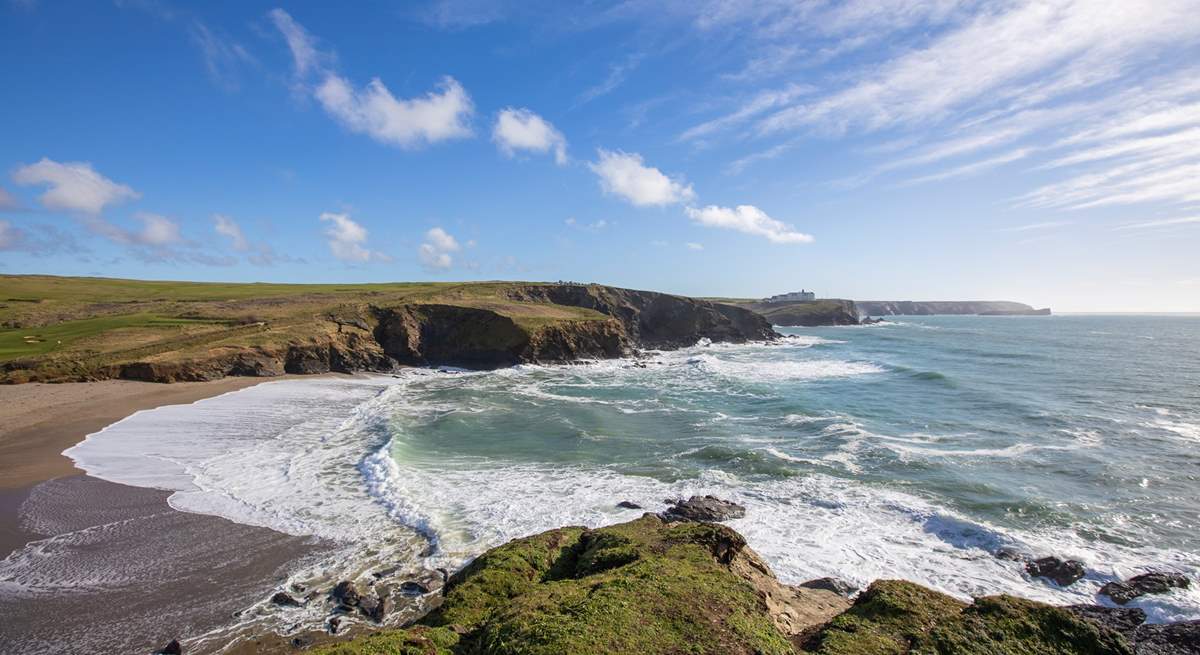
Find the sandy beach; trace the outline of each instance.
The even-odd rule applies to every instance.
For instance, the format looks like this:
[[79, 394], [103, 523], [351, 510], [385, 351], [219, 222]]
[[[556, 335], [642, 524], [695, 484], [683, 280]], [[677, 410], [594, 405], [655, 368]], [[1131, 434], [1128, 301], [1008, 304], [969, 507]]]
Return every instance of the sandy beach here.
[[[284, 578], [296, 561], [324, 551], [320, 540], [290, 536], [209, 516], [179, 512], [167, 506], [168, 492], [109, 483], [83, 474], [61, 453], [87, 436], [140, 410], [192, 402], [269, 381], [285, 378], [227, 378], [211, 382], [159, 384], [115, 380], [83, 383], [0, 386], [0, 559], [0, 582], [10, 585], [0, 592], [0, 614], [11, 620], [0, 622], [0, 643], [21, 643], [26, 652], [59, 652], [66, 644], [94, 652], [147, 652], [173, 638], [193, 637], [226, 625], [233, 614], [257, 602]], [[29, 593], [35, 588], [40, 602], [28, 603]]]
[[80, 473], [62, 452], [91, 434], [138, 411], [173, 404], [184, 404], [269, 381], [291, 376], [275, 378], [232, 377], [208, 382], [191, 382], [160, 384], [121, 380], [58, 384], [36, 383], [0, 386], [0, 489], [8, 490], [24, 488], [49, 479]]

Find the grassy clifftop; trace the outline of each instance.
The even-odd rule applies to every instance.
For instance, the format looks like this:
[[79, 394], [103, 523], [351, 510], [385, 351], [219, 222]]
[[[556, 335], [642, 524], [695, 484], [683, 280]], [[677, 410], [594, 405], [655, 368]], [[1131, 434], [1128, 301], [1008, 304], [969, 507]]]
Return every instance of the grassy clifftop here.
[[705, 337], [720, 342], [774, 337], [769, 325], [752, 313], [680, 296], [599, 286], [512, 282], [442, 283], [397, 283], [350, 285], [233, 284], [28, 276], [0, 276], [0, 382], [71, 381], [118, 377], [159, 381], [210, 379], [223, 376], [389, 369], [398, 364], [449, 363], [477, 366], [499, 366], [525, 361], [568, 361], [584, 357], [618, 357], [636, 346], [667, 347], [689, 344]]

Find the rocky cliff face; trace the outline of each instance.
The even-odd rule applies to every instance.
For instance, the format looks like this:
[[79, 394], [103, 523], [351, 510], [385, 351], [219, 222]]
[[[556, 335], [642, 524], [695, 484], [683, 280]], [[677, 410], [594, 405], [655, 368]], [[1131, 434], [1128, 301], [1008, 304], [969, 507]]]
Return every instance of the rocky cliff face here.
[[[43, 372], [24, 362], [10, 362], [0, 371], [5, 381], [69, 381], [115, 378], [160, 382], [211, 380], [231, 375], [260, 376], [366, 371], [389, 371], [403, 365], [452, 365], [470, 368], [496, 368], [525, 362], [548, 363], [626, 356], [638, 348], [662, 349], [689, 346], [704, 338], [719, 342], [741, 342], [772, 339], [778, 336], [763, 317], [747, 310], [679, 296], [591, 285], [524, 285], [508, 290], [508, 306], [496, 309], [440, 303], [404, 303], [393, 306], [347, 305], [300, 326], [287, 342], [268, 345], [223, 345], [200, 349], [162, 352], [124, 363], [95, 366], [84, 362], [54, 361], [54, 367]], [[561, 318], [520, 323], [518, 309], [550, 305], [591, 310], [607, 317]]]
[[704, 337], [714, 341], [739, 343], [754, 340], [768, 340], [778, 337], [767, 320], [744, 308], [655, 292], [639, 291], [594, 285], [531, 285], [510, 291], [511, 299], [528, 302], [545, 302], [594, 310], [619, 320], [632, 342], [644, 348], [674, 348], [692, 345]]
[[766, 318], [773, 325], [793, 327], [859, 325], [859, 311], [854, 301], [838, 299], [824, 299], [812, 301], [767, 303], [759, 302], [740, 306], [755, 312]]
[[1008, 314], [1025, 314], [1035, 312], [1034, 308], [1026, 304], [1007, 301], [855, 301], [862, 315], [873, 316], [908, 315], [969, 315], [1003, 313]]

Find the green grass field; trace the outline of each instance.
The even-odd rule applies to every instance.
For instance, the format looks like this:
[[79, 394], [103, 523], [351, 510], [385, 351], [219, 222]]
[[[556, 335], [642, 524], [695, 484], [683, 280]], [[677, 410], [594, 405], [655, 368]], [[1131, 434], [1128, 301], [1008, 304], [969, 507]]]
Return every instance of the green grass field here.
[[521, 327], [532, 330], [555, 322], [604, 319], [603, 315], [587, 309], [513, 300], [508, 292], [527, 283], [503, 282], [453, 283], [312, 284], [216, 283], [0, 275], [0, 364], [14, 361], [27, 368], [52, 366], [55, 361], [70, 361], [75, 368], [129, 361], [133, 358], [176, 352], [183, 354], [218, 346], [259, 346], [284, 344], [308, 338], [322, 330], [337, 329], [328, 317], [363, 315], [369, 306], [387, 307], [410, 303], [433, 303], [487, 309], [511, 318]]

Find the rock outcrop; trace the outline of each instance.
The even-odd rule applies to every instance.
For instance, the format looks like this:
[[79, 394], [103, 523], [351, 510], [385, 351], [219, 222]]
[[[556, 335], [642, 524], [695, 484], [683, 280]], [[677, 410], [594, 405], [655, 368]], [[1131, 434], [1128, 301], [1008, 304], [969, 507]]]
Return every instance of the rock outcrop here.
[[1083, 578], [1085, 574], [1085, 566], [1077, 560], [1066, 560], [1053, 556], [1048, 556], [1028, 562], [1025, 567], [1030, 576], [1048, 578], [1060, 586], [1066, 587]]
[[1167, 593], [1176, 588], [1185, 589], [1190, 586], [1190, 580], [1185, 576], [1177, 573], [1163, 572], [1152, 572], [1132, 577], [1124, 581], [1116, 581], [1107, 583], [1100, 589], [1100, 593], [1107, 596], [1117, 604], [1124, 605], [1141, 596], [1148, 594], [1160, 594]]

